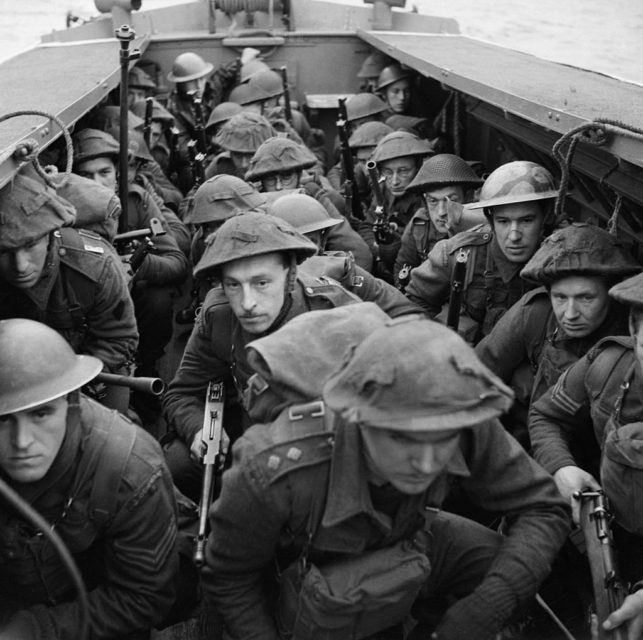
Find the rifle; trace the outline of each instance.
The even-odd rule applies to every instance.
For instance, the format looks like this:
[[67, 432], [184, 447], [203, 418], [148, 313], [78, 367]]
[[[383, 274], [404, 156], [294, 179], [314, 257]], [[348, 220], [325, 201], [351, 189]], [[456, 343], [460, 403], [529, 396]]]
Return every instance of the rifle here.
[[169, 130], [169, 146], [170, 152], [167, 171], [169, 179], [174, 183], [176, 183], [181, 165], [179, 147], [179, 140], [180, 132], [176, 126], [172, 126]]
[[224, 384], [210, 381], [206, 392], [205, 411], [201, 438], [207, 448], [203, 459], [204, 471], [199, 509], [199, 527], [195, 542], [194, 561], [197, 567], [202, 567], [205, 561], [205, 551], [208, 510], [211, 502], [215, 476], [224, 466], [227, 453], [228, 441], [223, 428]]
[[345, 102], [345, 98], [338, 99], [338, 119], [336, 123], [340, 140], [340, 147], [345, 198], [347, 210], [350, 210], [354, 218], [361, 220], [364, 219], [358, 188], [355, 176], [352, 153], [349, 144], [349, 139], [348, 122]]
[[463, 295], [468, 261], [470, 251], [461, 248], [456, 255], [451, 280], [451, 288], [448, 306], [446, 325], [455, 331], [458, 330]]
[[205, 131], [205, 122], [203, 110], [203, 103], [201, 98], [195, 94], [191, 93], [190, 96], [192, 103], [195, 119], [195, 126], [194, 130], [195, 134], [196, 145], [198, 152], [205, 156], [208, 148]]
[[129, 267], [130, 286], [137, 271], [142, 264], [146, 256], [154, 247], [152, 238], [166, 233], [159, 219], [155, 218], [150, 218], [150, 228], [146, 228], [122, 233], [116, 235], [113, 242], [116, 247], [119, 254], [123, 256], [130, 254], [126, 261]]
[[624, 629], [618, 628], [608, 632], [602, 629], [602, 624], [609, 615], [621, 606], [628, 591], [619, 575], [610, 523], [612, 519], [607, 500], [602, 491], [578, 491], [573, 494], [574, 499], [580, 500], [580, 520], [591, 571], [596, 611], [598, 619], [598, 636], [600, 640], [627, 640], [627, 633]]
[[282, 81], [283, 89], [283, 93], [285, 112], [285, 117], [287, 122], [293, 127], [293, 117], [290, 97], [287, 70], [287, 66], [282, 66], [280, 69]]
[[135, 37], [135, 31], [128, 25], [123, 25], [114, 32], [120, 43], [120, 54], [119, 58], [121, 75], [120, 90], [120, 104], [119, 165], [119, 187], [118, 192], [121, 202], [121, 213], [118, 226], [121, 231], [127, 229], [128, 223], [128, 179], [129, 157], [128, 134], [128, 84], [129, 62], [140, 57], [139, 49], [129, 50], [130, 43]]
[[196, 140], [190, 140], [187, 145], [187, 149], [190, 160], [190, 165], [194, 186], [199, 186], [204, 183], [206, 178], [205, 173], [205, 154], [202, 152], [197, 150], [198, 145]]
[[144, 140], [148, 148], [151, 149], [152, 115], [153, 117], [153, 98], [149, 96], [146, 100], [146, 104], [144, 120], [143, 133]]
[[371, 160], [366, 163], [366, 168], [368, 172], [376, 205], [375, 210], [375, 221], [373, 227], [375, 237], [377, 244], [387, 244], [392, 241], [394, 232], [397, 230], [397, 224], [389, 222], [389, 215], [386, 209], [384, 195], [381, 189], [379, 173], [375, 162]]

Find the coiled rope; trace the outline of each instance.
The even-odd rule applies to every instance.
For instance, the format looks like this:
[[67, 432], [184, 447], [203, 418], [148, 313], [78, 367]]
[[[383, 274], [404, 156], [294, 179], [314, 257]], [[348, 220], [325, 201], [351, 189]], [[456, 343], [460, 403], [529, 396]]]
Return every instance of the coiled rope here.
[[36, 171], [49, 187], [56, 188], [62, 186], [66, 183], [71, 173], [73, 158], [73, 148], [71, 136], [64, 122], [54, 115], [41, 110], [21, 110], [11, 112], [0, 117], [0, 123], [15, 117], [26, 116], [41, 116], [53, 121], [59, 126], [64, 136], [66, 144], [67, 160], [64, 176], [59, 180], [54, 183], [51, 179], [51, 174], [39, 163], [38, 156], [42, 150], [35, 139], [29, 138], [16, 144], [13, 148], [9, 149], [0, 155], [0, 164], [13, 157], [17, 162], [31, 162]]
[[272, 11], [276, 0], [215, 0], [215, 7], [220, 10], [228, 14], [234, 14], [242, 11], [251, 12], [263, 11], [265, 12]]
[[[643, 129], [631, 126], [621, 121], [607, 118], [598, 118], [591, 122], [581, 124], [564, 134], [552, 147], [552, 153], [554, 158], [560, 166], [561, 174], [561, 181], [558, 195], [555, 205], [555, 217], [557, 221], [562, 219], [564, 202], [568, 190], [572, 160], [578, 142], [584, 142], [597, 146], [603, 145], [608, 141], [610, 134], [643, 141]], [[608, 229], [612, 234], [616, 234], [616, 228], [623, 197], [617, 195], [613, 213], [608, 224]]]

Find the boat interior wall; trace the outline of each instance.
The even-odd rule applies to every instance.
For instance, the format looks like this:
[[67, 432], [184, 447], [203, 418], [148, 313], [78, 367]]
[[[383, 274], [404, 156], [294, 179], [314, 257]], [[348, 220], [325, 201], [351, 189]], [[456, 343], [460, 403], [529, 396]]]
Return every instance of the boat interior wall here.
[[[72, 125], [105, 97], [120, 83], [119, 52], [120, 44], [113, 36], [108, 40], [65, 44], [57, 46], [42, 45], [13, 57], [0, 65], [0, 85], [2, 89], [2, 116], [20, 111], [42, 109], [58, 117], [68, 126]], [[10, 155], [6, 159], [4, 154], [26, 139], [34, 139], [40, 148], [45, 148], [62, 134], [59, 128], [47, 118], [36, 116], [21, 116], [0, 122], [0, 150], [4, 151], [0, 165], [0, 186], [4, 185], [19, 168], [20, 163]], [[131, 45], [144, 51], [148, 43], [146, 38], [137, 38]]]

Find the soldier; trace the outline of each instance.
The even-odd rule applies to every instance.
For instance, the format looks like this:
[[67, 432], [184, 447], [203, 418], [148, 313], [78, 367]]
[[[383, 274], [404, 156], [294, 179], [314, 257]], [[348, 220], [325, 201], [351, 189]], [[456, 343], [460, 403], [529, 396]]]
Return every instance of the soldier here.
[[375, 93], [380, 71], [392, 62], [393, 60], [378, 50], [374, 50], [364, 61], [357, 74], [357, 78], [363, 81], [358, 89], [362, 92]]
[[131, 110], [135, 102], [140, 101], [144, 101], [148, 97], [154, 96], [156, 92], [156, 84], [150, 76], [141, 67], [135, 66], [129, 71], [128, 78], [128, 106]]
[[[404, 621], [410, 612], [419, 623], [410, 638], [428, 638], [437, 626], [434, 638], [459, 640], [464, 638], [491, 639], [536, 592], [569, 528], [567, 510], [551, 479], [502, 428], [497, 417], [511, 405], [511, 391], [480, 363], [458, 334], [427, 320], [410, 316], [393, 320], [349, 344], [338, 372], [335, 358], [309, 357], [334, 341], [321, 322], [301, 336], [299, 343], [322, 343], [305, 350], [281, 347], [282, 358], [271, 357], [257, 343], [259, 374], [276, 393], [290, 401], [272, 423], [252, 426], [235, 444], [232, 468], [224, 474], [221, 495], [210, 511], [211, 533], [206, 550], [207, 566], [203, 575], [206, 601], [221, 613], [229, 637], [276, 639], [294, 631], [295, 637], [319, 637], [318, 632], [339, 637], [366, 637]], [[439, 509], [456, 480], [478, 505], [506, 515], [505, 537], [470, 521]], [[280, 593], [276, 598], [275, 574], [279, 575]]]
[[429, 253], [426, 261], [413, 271], [405, 294], [433, 317], [446, 318], [446, 305], [450, 294], [451, 276], [456, 257], [460, 251], [468, 256], [460, 326], [461, 333], [474, 343], [489, 333], [502, 314], [534, 286], [520, 277], [520, 271], [537, 249], [553, 214], [553, 200], [558, 194], [551, 174], [540, 165], [526, 161], [514, 161], [498, 167], [484, 182], [479, 201], [465, 206], [465, 210], [483, 209], [491, 226], [481, 225], [438, 242]]
[[385, 102], [392, 113], [397, 114], [406, 114], [410, 104], [414, 72], [409, 69], [403, 69], [397, 62], [386, 67], [380, 72], [376, 90]]
[[527, 293], [513, 305], [476, 347], [476, 352], [484, 364], [513, 388], [517, 399], [505, 423], [513, 435], [527, 448], [527, 412], [529, 405], [553, 385], [564, 370], [581, 357], [602, 338], [613, 335], [626, 335], [628, 331], [627, 310], [609, 299], [608, 289], [624, 278], [639, 272], [641, 268], [615, 238], [604, 230], [586, 224], [576, 223], [556, 232], [546, 239], [521, 272], [521, 277], [542, 285]]
[[250, 160], [245, 179], [252, 182], [260, 181], [263, 192], [272, 193], [284, 190], [298, 190], [302, 193], [315, 198], [325, 207], [331, 217], [338, 220], [339, 224], [329, 229], [326, 240], [328, 250], [351, 251], [359, 265], [370, 271], [372, 265], [368, 248], [360, 236], [356, 233], [334, 205], [322, 183], [315, 174], [309, 174], [304, 171], [316, 165], [316, 158], [306, 147], [286, 138], [274, 137], [262, 143]]
[[372, 203], [359, 227], [360, 233], [371, 249], [378, 269], [377, 273], [389, 281], [393, 281], [392, 274], [396, 257], [399, 250], [402, 233], [416, 211], [422, 207], [422, 198], [418, 193], [412, 192], [406, 193], [406, 189], [416, 176], [424, 158], [432, 154], [432, 149], [429, 143], [408, 132], [399, 131], [390, 134], [381, 139], [373, 154], [372, 160], [376, 163], [379, 174], [383, 181], [384, 208], [388, 216], [388, 222], [394, 226], [394, 230], [385, 234], [389, 236], [385, 241], [376, 238], [374, 227], [378, 221], [375, 214], [376, 202]]
[[464, 159], [452, 154], [438, 154], [426, 160], [413, 180], [406, 189], [407, 193], [417, 192], [422, 194], [425, 206], [416, 212], [402, 234], [401, 245], [395, 263], [394, 274], [396, 284], [403, 289], [409, 282], [410, 272], [424, 261], [437, 241], [484, 222], [484, 217], [473, 213], [465, 215], [460, 205], [470, 202], [474, 199], [475, 189], [483, 183]]
[[222, 173], [233, 175], [239, 178], [243, 179], [249, 167], [250, 161], [257, 150], [262, 143], [275, 135], [275, 132], [270, 124], [263, 116], [245, 111], [232, 117], [223, 125], [214, 139], [214, 143], [224, 151], [218, 155], [214, 159], [206, 169], [206, 179]]
[[300, 270], [314, 276], [330, 277], [338, 282], [346, 289], [366, 302], [374, 302], [391, 317], [413, 313], [420, 313], [420, 309], [392, 286], [378, 278], [356, 264], [352, 254], [340, 251], [325, 251], [328, 231], [341, 222], [330, 217], [324, 207], [314, 199], [304, 194], [288, 194], [279, 198], [268, 207], [267, 213], [286, 221], [298, 231], [313, 241], [318, 246], [318, 254], [304, 261], [300, 266]]
[[364, 123], [375, 121], [381, 121], [387, 112], [387, 106], [385, 102], [372, 93], [357, 93], [346, 101], [347, 122], [349, 123], [351, 132], [355, 130]]
[[[176, 596], [174, 583], [178, 570], [176, 509], [172, 483], [157, 442], [117, 412], [110, 411], [79, 393], [79, 388], [93, 379], [103, 366], [95, 356], [76, 356], [68, 344], [51, 328], [28, 319], [1, 320], [0, 326], [0, 478], [31, 504], [60, 536], [78, 565], [88, 593], [88, 637], [108, 640], [149, 638], [149, 630], [165, 617]], [[16, 510], [4, 504], [0, 510], [0, 638], [30, 640], [45, 638], [74, 640], [80, 636], [83, 607], [75, 585], [49, 538]]]
[[[171, 152], [170, 147], [170, 142], [167, 136], [175, 121], [174, 116], [157, 101], [153, 100], [150, 141], [150, 152], [167, 177], [170, 168], [169, 164]], [[132, 112], [144, 119], [146, 109], [146, 101], [142, 100], [134, 103], [131, 108]]]
[[210, 289], [186, 347], [180, 366], [165, 395], [164, 406], [169, 425], [181, 439], [174, 441], [166, 452], [169, 466], [177, 485], [186, 495], [198, 497], [202, 467], [198, 463], [202, 448], [201, 436], [206, 388], [209, 380], [225, 383], [231, 405], [226, 408], [229, 419], [225, 427], [232, 439], [246, 426], [247, 418], [237, 410], [236, 423], [231, 410], [243, 395], [250, 372], [245, 357], [244, 346], [254, 337], [273, 331], [293, 317], [309, 310], [349, 304], [359, 300], [330, 279], [312, 277], [298, 272], [297, 264], [318, 251], [315, 245], [284, 222], [262, 213], [250, 212], [240, 214], [226, 221], [215, 234], [208, 239], [205, 251], [194, 271], [195, 278], [212, 278], [221, 282], [222, 287]]
[[639, 638], [643, 627], [643, 523], [640, 506], [641, 469], [643, 465], [641, 449], [643, 411], [640, 390], [642, 385], [643, 345], [643, 275], [639, 274], [612, 287], [608, 294], [616, 301], [630, 308], [629, 337], [607, 337], [563, 373], [556, 384], [532, 404], [529, 416], [529, 429], [535, 458], [552, 474], [562, 496], [572, 505], [574, 520], [578, 523], [580, 502], [572, 497], [575, 491], [603, 489], [610, 503], [613, 520], [612, 527], [622, 578], [632, 585], [632, 593], [618, 611], [609, 616], [607, 629], [628, 622], [627, 638]]
[[[45, 323], [58, 331], [71, 345], [76, 352], [92, 355], [101, 360], [107, 372], [129, 375], [138, 343], [138, 334], [133, 305], [123, 273], [110, 248], [99, 236], [88, 231], [71, 229], [76, 216], [75, 208], [46, 185], [20, 174], [0, 192], [0, 318], [27, 318]], [[122, 388], [109, 388], [105, 403], [124, 412], [127, 408], [129, 392]]]
[[211, 149], [216, 156], [223, 150], [215, 143], [215, 139], [222, 126], [232, 117], [238, 114], [243, 110], [241, 105], [231, 101], [229, 102], [223, 102], [219, 104], [213, 109], [207, 122], [205, 130], [208, 137]]

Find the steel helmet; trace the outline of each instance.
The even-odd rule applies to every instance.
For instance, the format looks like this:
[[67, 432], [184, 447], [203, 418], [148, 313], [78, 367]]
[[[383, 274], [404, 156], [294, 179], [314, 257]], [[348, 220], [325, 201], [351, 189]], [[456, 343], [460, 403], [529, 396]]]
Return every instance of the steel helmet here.
[[175, 58], [172, 66], [172, 70], [167, 77], [171, 82], [180, 83], [187, 82], [201, 78], [210, 74], [214, 68], [213, 64], [206, 62], [197, 54], [193, 52], [184, 52]]
[[514, 393], [478, 359], [473, 349], [456, 333], [444, 326], [415, 315], [390, 320], [385, 327], [377, 330], [347, 353], [343, 367], [326, 382], [323, 392], [323, 399], [331, 409], [342, 414], [345, 420], [370, 426], [409, 431], [433, 431], [454, 430], [472, 426], [497, 417], [510, 408]]
[[70, 226], [76, 221], [76, 210], [74, 206], [48, 186], [25, 175], [19, 174], [0, 190], [0, 249], [15, 249], [29, 245], [53, 231], [65, 226]]
[[268, 214], [275, 216], [289, 223], [301, 234], [305, 234], [329, 228], [341, 224], [342, 220], [331, 218], [324, 206], [314, 198], [304, 194], [294, 193], [284, 195], [276, 199], [267, 210]]
[[244, 111], [230, 118], [221, 128], [214, 139], [214, 143], [228, 151], [243, 153], [255, 153], [262, 143], [275, 135], [273, 128], [263, 116], [253, 113]]
[[226, 174], [220, 174], [204, 182], [197, 190], [194, 196], [192, 208], [186, 217], [185, 222], [192, 224], [201, 224], [219, 221], [224, 221], [243, 211], [263, 209], [266, 205], [266, 198], [247, 183], [235, 176]]
[[269, 68], [267, 69], [257, 71], [248, 81], [249, 86], [258, 88], [268, 97], [265, 99], [280, 97], [283, 93], [284, 89], [281, 75]]
[[612, 235], [606, 231], [595, 226], [584, 223], [574, 223], [566, 227], [558, 230], [544, 240], [541, 246], [527, 263], [520, 273], [521, 277], [544, 284], [548, 284], [572, 275], [599, 276], [609, 278], [623, 278], [640, 272], [642, 268], [629, 254], [622, 244]]
[[393, 132], [392, 128], [381, 122], [374, 121], [361, 124], [352, 134], [349, 139], [349, 147], [355, 149], [365, 147], [375, 147], [383, 137]]
[[140, 88], [152, 90], [156, 90], [156, 84], [146, 71], [144, 71], [141, 67], [135, 66], [128, 72], [128, 86], [134, 88]]
[[403, 131], [394, 131], [380, 140], [373, 154], [372, 160], [379, 164], [382, 162], [402, 157], [421, 156], [426, 156], [432, 154], [433, 150], [431, 144], [427, 141], [418, 137], [411, 133]]
[[241, 105], [231, 101], [223, 102], [217, 105], [212, 111], [206, 125], [206, 131], [226, 122], [232, 117], [242, 111]]
[[241, 66], [239, 78], [241, 83], [247, 82], [258, 72], [270, 69], [268, 65], [261, 60], [257, 58], [253, 58]]
[[258, 86], [247, 83], [243, 83], [233, 88], [229, 95], [229, 101], [242, 106], [246, 106], [254, 103], [263, 102], [270, 97]]
[[[120, 106], [106, 105], [99, 108], [93, 115], [89, 124], [91, 128], [107, 131], [116, 127], [120, 128]], [[144, 125], [144, 119], [129, 110], [128, 113], [128, 129], [142, 129]]]
[[317, 160], [310, 150], [304, 146], [288, 138], [279, 136], [270, 138], [260, 145], [250, 162], [249, 168], [245, 176], [245, 180], [252, 181], [259, 180], [268, 175], [282, 171], [301, 170], [314, 166]]
[[229, 262], [240, 259], [277, 252], [291, 254], [298, 263], [317, 253], [317, 246], [286, 222], [276, 217], [257, 212], [246, 212], [235, 216], [223, 223], [216, 233], [208, 237], [203, 255], [194, 270], [195, 277], [219, 277], [220, 267]]
[[387, 104], [374, 94], [365, 92], [356, 94], [347, 100], [345, 105], [346, 109], [348, 122], [383, 113], [388, 110]]
[[[175, 120], [174, 116], [155, 99], [152, 99], [152, 121], [157, 121], [170, 126], [174, 124]], [[131, 110], [135, 115], [143, 119], [145, 117], [147, 101], [145, 100], [139, 100], [132, 105]]]
[[399, 64], [395, 63], [385, 67], [381, 72], [380, 71], [376, 91], [381, 91], [392, 84], [400, 80], [414, 77], [414, 72], [409, 69], [403, 69]]
[[619, 303], [632, 307], [643, 308], [643, 274], [638, 274], [623, 281], [613, 286], [609, 291], [609, 295]]
[[357, 78], [377, 78], [382, 70], [391, 60], [387, 55], [378, 50], [376, 50], [368, 56], [364, 61], [357, 74]]
[[546, 169], [540, 165], [529, 161], [514, 161], [500, 166], [491, 173], [483, 184], [478, 202], [468, 204], [465, 208], [472, 209], [486, 208], [501, 205], [557, 198], [558, 192], [552, 174]]
[[414, 179], [407, 187], [406, 191], [425, 191], [432, 187], [437, 187], [456, 184], [466, 187], [476, 187], [482, 184], [483, 180], [478, 177], [465, 160], [455, 154], [439, 154], [426, 159]]
[[103, 363], [96, 357], [85, 355], [76, 355], [67, 341], [53, 329], [44, 324], [32, 320], [15, 318], [0, 321], [0, 416], [25, 410], [65, 395], [79, 388], [94, 378], [103, 369]]

